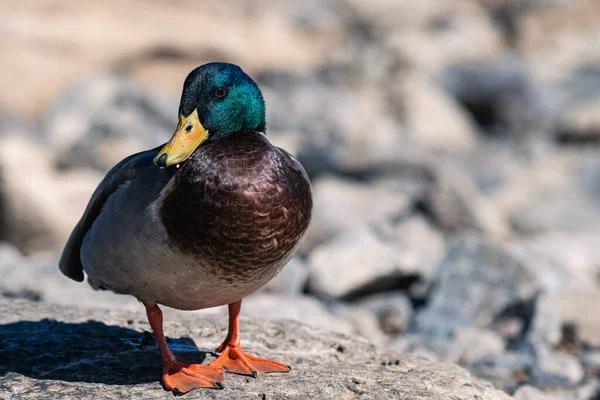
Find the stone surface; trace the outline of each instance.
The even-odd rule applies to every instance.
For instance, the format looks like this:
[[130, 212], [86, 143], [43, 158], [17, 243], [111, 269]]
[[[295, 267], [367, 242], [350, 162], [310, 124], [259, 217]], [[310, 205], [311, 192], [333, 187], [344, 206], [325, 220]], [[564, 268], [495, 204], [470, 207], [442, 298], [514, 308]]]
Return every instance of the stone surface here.
[[580, 382], [584, 376], [584, 371], [580, 362], [573, 355], [558, 353], [543, 351], [538, 355], [535, 366], [532, 370], [532, 377], [537, 386], [571, 386]]
[[596, 351], [592, 351], [588, 352], [583, 356], [582, 361], [585, 365], [596, 370], [600, 370], [600, 350], [594, 350]]
[[501, 388], [507, 392], [513, 393], [520, 384], [529, 380], [529, 372], [533, 368], [534, 362], [534, 357], [527, 352], [507, 351], [505, 353], [481, 359], [467, 366], [473, 374], [492, 383], [496, 388]]
[[[381, 205], [371, 212], [373, 198], [365, 194], [364, 199], [355, 196], [348, 203], [364, 200], [364, 216], [349, 213], [350, 209], [335, 210], [325, 215], [326, 209], [317, 212], [315, 225], [331, 230], [335, 228], [335, 223], [327, 224], [327, 222], [339, 217], [339, 225], [345, 224], [348, 228], [339, 232], [337, 236], [314, 249], [308, 259], [310, 273], [309, 286], [315, 292], [338, 298], [352, 298], [383, 290], [390, 290], [402, 285], [401, 281], [419, 278], [428, 282], [434, 274], [436, 267], [443, 255], [445, 247], [445, 241], [441, 234], [421, 215], [403, 215], [410, 211], [406, 208], [390, 210], [394, 202], [390, 201], [388, 209], [385, 196], [377, 196]], [[363, 218], [371, 218], [371, 223], [366, 227], [355, 232], [350, 229]], [[389, 209], [387, 220], [381, 214]], [[307, 240], [311, 241], [311, 233], [310, 229]], [[322, 220], [318, 223], [320, 214], [324, 214]], [[401, 195], [395, 202], [405, 198]], [[372, 220], [379, 215], [379, 221]], [[368, 223], [362, 220], [363, 225]]]
[[268, 293], [281, 294], [291, 296], [300, 295], [305, 288], [309, 273], [307, 265], [298, 257], [294, 257], [279, 273], [275, 278], [267, 283], [261, 290]]
[[[405, 213], [411, 206], [410, 197], [384, 185], [370, 185], [349, 180], [338, 179], [333, 176], [325, 176], [312, 180], [313, 189], [314, 209], [313, 219], [309, 228], [306, 239], [302, 245], [301, 251], [308, 251], [316, 246], [341, 234], [362, 229], [365, 225], [384, 220], [394, 215]], [[340, 207], [339, 199], [345, 199], [344, 207]], [[377, 206], [374, 208], [373, 200], [377, 198]]]
[[[430, 332], [422, 333], [409, 330], [407, 334], [389, 343], [389, 347], [408, 353], [424, 354], [435, 360], [441, 361], [452, 362], [465, 366], [476, 374], [480, 371], [480, 362], [486, 362], [491, 359], [505, 355], [506, 343], [500, 335], [493, 330], [469, 326], [456, 328], [445, 337], [433, 336]], [[502, 374], [491, 375], [498, 378]], [[487, 380], [495, 381], [488, 376]]]
[[595, 154], [589, 157], [582, 159], [575, 173], [575, 175], [579, 188], [587, 198], [592, 200], [595, 204], [600, 198], [600, 157]]
[[0, 256], [3, 261], [0, 265], [0, 294], [11, 297], [22, 298], [31, 298], [58, 304], [97, 308], [111, 307], [118, 309], [138, 310], [140, 306], [138, 301], [132, 296], [117, 295], [109, 291], [95, 291], [86, 282], [80, 283], [67, 278], [58, 269], [59, 254], [51, 254], [41, 255], [31, 258], [25, 258], [12, 247], [4, 244], [0, 249]]
[[591, 0], [570, 0], [568, 1], [555, 1], [548, 3], [549, 7], [540, 7], [534, 12], [525, 13], [519, 25], [519, 47], [527, 55], [527, 59], [536, 76], [546, 80], [559, 79], [584, 66], [600, 62], [600, 52], [595, 44], [599, 41], [599, 34], [596, 28], [600, 22], [600, 14], [597, 1]]
[[505, 308], [514, 303], [532, 298], [537, 289], [537, 277], [535, 272], [516, 259], [503, 247], [470, 235], [461, 235], [449, 243], [446, 255], [440, 265], [435, 279], [436, 283], [427, 306], [417, 316], [415, 330], [433, 337], [443, 339], [460, 327], [472, 325], [482, 327], [488, 326]]
[[[233, 61], [253, 71], [269, 68], [283, 68], [298, 71], [306, 71], [322, 63], [328, 53], [339, 41], [340, 16], [344, 15], [342, 6], [324, 2], [306, 2], [300, 7], [295, 2], [274, 4], [260, 0], [251, 3], [229, 0], [218, 4], [198, 3], [175, 4], [161, 1], [149, 6], [143, 0], [124, 4], [116, 1], [105, 4], [80, 4], [64, 7], [65, 3], [50, 1], [42, 3], [21, 3], [12, 8], [10, 13], [3, 14], [1, 22], [10, 40], [3, 44], [2, 66], [5, 74], [15, 79], [5, 79], [4, 94], [0, 96], [0, 107], [25, 115], [39, 114], [68, 84], [87, 75], [91, 71], [116, 71], [134, 76], [138, 81], [170, 91], [177, 96], [186, 74], [196, 66], [216, 59]], [[197, 34], [198, 25], [221, 33], [213, 37]], [[40, 51], [38, 38], [45, 37], [48, 52]], [[177, 29], [173, 29], [173, 21], [178, 21]], [[222, 25], [228, 25], [230, 29], [222, 30]], [[264, 12], [256, 13], [257, 8]]]
[[450, 96], [424, 77], [418, 76], [411, 76], [404, 79], [399, 85], [399, 112], [403, 117], [409, 136], [415, 141], [435, 150], [449, 152], [465, 152], [471, 150], [476, 146], [477, 134], [473, 122], [470, 117]]
[[[23, 399], [93, 398], [98, 399], [147, 398], [173, 398], [159, 385], [160, 368], [158, 351], [142, 312], [136, 313], [68, 308], [24, 301], [0, 299], [0, 337], [4, 350], [0, 370], [0, 398]], [[265, 375], [255, 379], [227, 374], [223, 391], [194, 391], [185, 398], [226, 399], [269, 398], [304, 399], [309, 398], [332, 399], [361, 397], [367, 399], [391, 398], [469, 400], [476, 398], [484, 400], [508, 400], [509, 396], [474, 378], [458, 366], [436, 363], [415, 356], [398, 354], [377, 348], [363, 340], [313, 329], [300, 323], [287, 321], [263, 322], [242, 318], [242, 341], [246, 350], [291, 364], [293, 369], [291, 373]], [[208, 362], [214, 358], [214, 353], [197, 348], [215, 348], [226, 334], [226, 320], [212, 317], [192, 318], [184, 313], [165, 317], [165, 330], [176, 355], [182, 359], [195, 362]]]
[[405, 292], [399, 291], [391, 291], [376, 294], [366, 297], [357, 302], [356, 306], [367, 310], [376, 317], [379, 326], [382, 332], [388, 335], [396, 336], [406, 331], [408, 328], [413, 315], [413, 306], [410, 299]]
[[596, 206], [580, 196], [573, 194], [558, 193], [554, 195], [546, 193], [543, 198], [537, 199], [526, 205], [515, 210], [510, 217], [511, 224], [514, 230], [524, 235], [536, 235], [561, 231], [566, 232], [595, 231], [600, 225], [600, 218], [598, 215]]
[[[560, 221], [558, 218], [543, 218], [560, 214], [537, 212], [535, 205], [539, 205], [541, 210], [553, 210], [553, 205], [562, 206], [569, 200], [579, 200], [576, 194], [580, 190], [575, 187], [577, 166], [581, 164], [581, 154], [566, 154], [557, 150], [555, 145], [539, 140], [528, 140], [527, 151], [518, 146], [511, 146], [507, 147], [497, 142], [487, 145], [479, 155], [481, 162], [473, 165], [473, 169], [485, 171], [487, 170], [503, 172], [492, 193], [488, 194], [487, 199], [497, 208], [503, 211], [505, 216], [518, 215], [520, 210], [528, 209], [542, 218], [538, 219], [532, 218], [522, 212], [520, 215], [533, 222], [534, 231], [540, 227], [547, 230], [554, 229], [542, 221]], [[522, 224], [527, 229], [526, 223], [521, 223], [513, 218], [509, 221], [515, 228]], [[515, 229], [515, 235], [521, 235], [526, 233]], [[570, 197], [571, 192], [576, 195]]]
[[498, 57], [505, 48], [501, 33], [494, 25], [479, 2], [443, 0], [429, 3], [418, 1], [395, 1], [383, 0], [375, 2], [360, 0], [352, 0], [352, 3], [362, 3], [361, 12], [367, 15], [377, 15], [372, 21], [377, 21], [377, 27], [389, 27], [390, 31], [387, 45], [391, 51], [401, 53], [407, 64], [417, 69], [435, 75], [448, 66], [463, 62], [484, 62]]
[[0, 136], [0, 153], [4, 154], [0, 159], [0, 177], [1, 219], [0, 239], [12, 242], [23, 252], [28, 254], [40, 251], [56, 250], [65, 242], [72, 228], [76, 224], [101, 176], [89, 170], [65, 171], [57, 171], [55, 167], [57, 160], [54, 154], [49, 152], [45, 144], [27, 135], [10, 135]]
[[427, 282], [431, 280], [436, 271], [437, 266], [443, 257], [446, 249], [446, 240], [436, 227], [422, 214], [416, 213], [409, 216], [403, 216], [399, 214], [381, 223], [375, 225], [375, 229], [381, 239], [395, 247], [397, 252], [401, 252], [414, 257], [414, 264], [420, 278]]
[[393, 244], [380, 239], [372, 229], [366, 229], [356, 233], [348, 233], [318, 247], [310, 254], [309, 261], [310, 275], [309, 286], [312, 291], [337, 298], [351, 298], [357, 296], [359, 292], [392, 289], [399, 284], [395, 282], [419, 275], [420, 261], [412, 252], [396, 248]]
[[600, 98], [593, 101], [579, 105], [568, 111], [560, 123], [556, 134], [559, 140], [563, 141], [584, 142], [590, 142], [592, 143], [600, 141]]
[[578, 339], [582, 342], [594, 347], [600, 347], [600, 315], [597, 308], [600, 303], [600, 290], [567, 290], [559, 292], [553, 294], [554, 301], [558, 303], [561, 325], [573, 324], [576, 328]]
[[596, 245], [600, 237], [596, 232], [580, 232], [551, 234], [518, 240], [509, 245], [511, 253], [520, 260], [528, 265], [531, 269], [535, 270], [540, 279], [540, 285], [549, 290], [561, 290], [573, 288], [592, 289], [598, 286], [600, 271], [600, 250]]
[[56, 150], [59, 165], [63, 168], [92, 167], [105, 172], [128, 155], [157, 146], [167, 141], [177, 125], [177, 99], [147, 89], [128, 80], [116, 76], [106, 75], [86, 78], [66, 90], [50, 107], [43, 120], [47, 139]]
[[562, 398], [558, 396], [554, 396], [543, 392], [539, 390], [532, 386], [526, 385], [517, 390], [514, 395], [516, 400], [561, 400]]
[[341, 302], [337, 302], [330, 305], [331, 310], [335, 315], [351, 325], [355, 335], [359, 335], [366, 339], [371, 343], [382, 346], [388, 342], [388, 337], [382, 330], [376, 316], [364, 308], [353, 306], [349, 306]]
[[535, 301], [533, 318], [527, 331], [527, 340], [535, 345], [550, 348], [559, 344], [562, 337], [562, 328], [564, 324], [561, 321], [560, 315], [561, 311], [560, 304], [555, 295], [551, 293], [546, 292], [539, 295]]
[[387, 105], [375, 88], [362, 88], [358, 96], [352, 91], [320, 76], [309, 77], [286, 74], [267, 74], [260, 79], [265, 98], [269, 108], [267, 124], [275, 137], [278, 132], [294, 132], [299, 139], [297, 155], [299, 160], [306, 168], [308, 173], [312, 176], [329, 171], [360, 173], [390, 164], [396, 164], [408, 157], [405, 136], [400, 126], [387, 110]]
[[[280, 319], [288, 319], [302, 322], [307, 325], [329, 331], [350, 334], [355, 332], [352, 322], [345, 318], [340, 317], [329, 311], [324, 304], [313, 297], [305, 296], [293, 296], [271, 295], [258, 293], [247, 297], [243, 302], [243, 315], [250, 317], [267, 320]], [[219, 309], [224, 316], [225, 314], [225, 307]]]
[[506, 238], [510, 236], [510, 231], [500, 210], [498, 209], [482, 195], [463, 170], [454, 165], [446, 165], [441, 163], [433, 168], [433, 180], [429, 186], [423, 199], [424, 206], [431, 215], [436, 224], [444, 231], [448, 233], [467, 232], [474, 232], [488, 236]]
[[491, 330], [471, 327], [466, 327], [457, 330], [452, 346], [446, 358], [449, 361], [459, 362], [463, 364], [471, 364], [479, 360], [498, 355], [503, 354], [505, 350], [505, 344], [501, 336], [497, 333]]
[[443, 86], [450, 93], [466, 108], [481, 128], [482, 133], [494, 137], [521, 135], [528, 132], [541, 122], [540, 102], [536, 99], [539, 95], [531, 78], [526, 64], [517, 56], [507, 56], [488, 63], [465, 63], [453, 65], [442, 72], [440, 79]]

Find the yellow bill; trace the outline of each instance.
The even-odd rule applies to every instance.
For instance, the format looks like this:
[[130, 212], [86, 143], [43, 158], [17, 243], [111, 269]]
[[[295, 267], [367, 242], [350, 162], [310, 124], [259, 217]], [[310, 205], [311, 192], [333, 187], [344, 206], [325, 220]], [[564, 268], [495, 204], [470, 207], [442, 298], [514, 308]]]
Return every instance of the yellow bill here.
[[158, 166], [162, 168], [181, 163], [191, 156], [196, 149], [205, 141], [208, 139], [208, 131], [204, 128], [199, 120], [197, 110], [194, 110], [191, 114], [186, 117], [180, 114], [178, 126], [174, 134], [168, 143], [162, 148], [154, 159], [154, 163]]

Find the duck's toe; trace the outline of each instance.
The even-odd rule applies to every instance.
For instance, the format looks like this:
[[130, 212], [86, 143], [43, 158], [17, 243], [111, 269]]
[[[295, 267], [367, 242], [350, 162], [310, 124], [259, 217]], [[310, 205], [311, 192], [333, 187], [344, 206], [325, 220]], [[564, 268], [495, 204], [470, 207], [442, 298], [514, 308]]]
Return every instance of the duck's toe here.
[[239, 346], [235, 346], [229, 345], [224, 348], [222, 353], [214, 362], [209, 365], [212, 367], [221, 367], [227, 372], [256, 377], [263, 373], [284, 372], [288, 372], [292, 369], [288, 366], [279, 362], [266, 359], [262, 359], [248, 354]]
[[224, 389], [223, 383], [224, 375], [223, 369], [212, 366], [206, 366], [195, 364], [187, 364], [176, 361], [173, 361], [164, 367], [162, 381], [165, 389], [171, 391], [175, 394], [183, 394], [198, 388], [205, 388]]

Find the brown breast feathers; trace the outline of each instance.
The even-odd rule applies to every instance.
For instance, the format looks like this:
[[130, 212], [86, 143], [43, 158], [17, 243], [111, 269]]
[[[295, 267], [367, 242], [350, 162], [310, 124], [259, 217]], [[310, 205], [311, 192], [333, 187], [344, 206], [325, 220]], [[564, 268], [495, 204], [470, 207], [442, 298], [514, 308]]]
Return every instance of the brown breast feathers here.
[[309, 225], [311, 215], [312, 201], [310, 185], [299, 165], [285, 153], [270, 144], [262, 134], [252, 132], [234, 134], [222, 139], [202, 145], [174, 176], [175, 181], [171, 191], [167, 193], [161, 211], [161, 217], [171, 242], [183, 252], [196, 256], [202, 264], [214, 266], [220, 275], [229, 276], [233, 279], [243, 279], [245, 274], [253, 274], [262, 269], [270, 268], [288, 257], [301, 239]]

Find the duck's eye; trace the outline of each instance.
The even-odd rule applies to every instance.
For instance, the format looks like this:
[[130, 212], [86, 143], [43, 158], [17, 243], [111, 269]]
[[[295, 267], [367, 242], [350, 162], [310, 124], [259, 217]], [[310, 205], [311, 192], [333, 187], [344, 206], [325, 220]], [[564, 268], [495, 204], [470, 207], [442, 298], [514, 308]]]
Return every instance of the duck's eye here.
[[224, 98], [227, 94], [227, 88], [225, 87], [218, 87], [215, 92], [214, 95], [215, 97], [220, 99]]
[[188, 133], [192, 130], [192, 124], [188, 124], [185, 128], [185, 132]]

